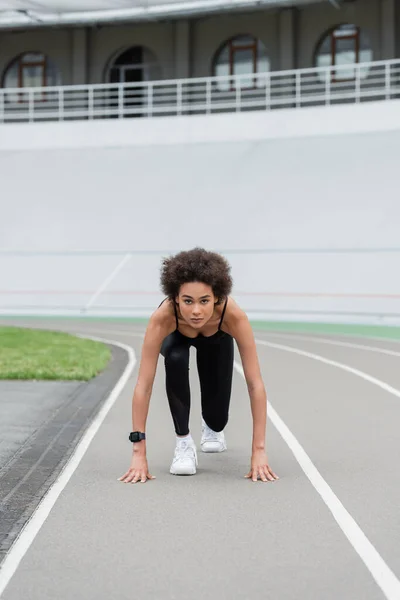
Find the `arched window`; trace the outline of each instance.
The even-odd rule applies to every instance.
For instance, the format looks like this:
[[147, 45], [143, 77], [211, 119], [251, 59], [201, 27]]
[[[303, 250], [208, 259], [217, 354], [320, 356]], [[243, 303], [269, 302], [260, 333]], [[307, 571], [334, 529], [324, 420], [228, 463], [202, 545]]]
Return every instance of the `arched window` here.
[[[265, 79], [250, 77], [255, 74], [270, 71], [270, 62], [266, 48], [262, 42], [254, 37], [249, 35], [241, 35], [231, 39], [222, 46], [216, 54], [213, 66], [213, 75], [218, 76], [249, 75], [240, 79], [238, 85], [243, 88], [248, 88], [261, 87], [265, 85]], [[224, 91], [232, 89], [236, 87], [235, 83], [228, 79], [225, 81], [219, 81], [217, 87], [219, 90]]]
[[[133, 46], [116, 56], [110, 63], [107, 69], [106, 80], [110, 83], [114, 84], [118, 83], [125, 84], [140, 84], [138, 85], [126, 85], [123, 90], [122, 95], [123, 102], [122, 103], [125, 117], [141, 115], [146, 102], [147, 95], [149, 91], [145, 85], [139, 85], [147, 82], [161, 79], [161, 69], [155, 56], [151, 50], [145, 47], [139, 46]], [[109, 107], [115, 110], [114, 117], [118, 116], [118, 110], [121, 105], [120, 96], [118, 90], [114, 89], [111, 93]]]
[[[331, 71], [333, 81], [342, 81], [354, 79], [355, 75], [355, 70], [353, 66], [356, 63], [369, 62], [373, 60], [373, 53], [367, 36], [357, 26], [350, 24], [344, 24], [337, 27], [324, 36], [317, 49], [316, 56], [316, 67], [322, 67], [338, 65], [344, 66], [347, 65], [350, 67]], [[361, 77], [367, 77], [368, 73], [368, 68], [360, 69]], [[323, 73], [319, 77], [324, 80]]]
[[159, 65], [152, 51], [147, 48], [140, 46], [134, 46], [118, 55], [112, 62], [108, 70], [107, 78], [109, 83], [139, 83], [159, 79], [161, 76]]
[[[34, 87], [55, 86], [61, 84], [61, 79], [59, 71], [49, 58], [43, 54], [38, 52], [31, 52], [21, 55], [12, 61], [6, 69], [3, 78], [3, 88], [25, 88]], [[7, 95], [8, 101], [16, 101], [21, 100], [22, 95], [20, 94]]]

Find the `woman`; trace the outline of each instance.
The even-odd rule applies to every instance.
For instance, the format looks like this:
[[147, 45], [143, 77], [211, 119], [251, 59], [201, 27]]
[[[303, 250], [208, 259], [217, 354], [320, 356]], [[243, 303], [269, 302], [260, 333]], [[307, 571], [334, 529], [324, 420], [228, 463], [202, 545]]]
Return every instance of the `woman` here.
[[166, 391], [177, 438], [175, 452], [169, 473], [180, 475], [192, 475], [196, 473], [197, 459], [196, 445], [189, 431], [190, 398], [189, 375], [189, 346], [195, 346], [197, 350], [197, 366], [200, 380], [202, 415], [202, 430], [201, 447], [204, 452], [221, 452], [228, 449], [223, 431], [228, 421], [234, 358], [234, 339], [238, 345], [250, 398], [253, 421], [253, 431], [251, 467], [246, 477], [252, 480], [273, 481], [280, 478], [269, 468], [265, 449], [266, 413], [266, 393], [261, 375], [253, 332], [246, 315], [229, 295], [232, 287], [229, 263], [220, 255], [198, 247], [163, 260], [161, 272], [161, 287], [167, 297], [150, 318], [144, 341], [138, 377], [133, 396], [132, 409], [133, 430], [129, 437], [133, 444], [133, 454], [130, 468], [119, 480], [125, 483], [145, 482], [154, 478], [149, 472], [146, 456], [145, 429], [149, 405], [159, 354], [165, 358], [166, 382]]

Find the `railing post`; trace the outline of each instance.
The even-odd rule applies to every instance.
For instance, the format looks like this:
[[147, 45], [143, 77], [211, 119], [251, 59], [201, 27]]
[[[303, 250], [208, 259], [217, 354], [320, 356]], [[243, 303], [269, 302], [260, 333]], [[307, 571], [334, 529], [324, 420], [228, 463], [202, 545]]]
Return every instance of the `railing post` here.
[[29, 122], [33, 122], [34, 120], [34, 89], [32, 88], [28, 88], [28, 116]]
[[148, 112], [148, 117], [152, 117], [153, 113], [153, 84], [150, 83], [148, 87], [148, 109], [147, 114]]
[[296, 95], [296, 108], [302, 107], [301, 106], [301, 81], [300, 76], [301, 78], [301, 73], [298, 71], [296, 71], [295, 93]]
[[331, 101], [331, 81], [332, 73], [331, 69], [327, 68], [326, 70], [325, 77], [325, 105], [330, 105]]
[[58, 87], [58, 120], [63, 122], [64, 118], [64, 91], [62, 87]]
[[177, 114], [179, 117], [182, 113], [182, 81], [178, 81], [177, 84]]
[[123, 118], [124, 116], [124, 96], [123, 92], [124, 92], [123, 84], [119, 82], [118, 89], [118, 118]]
[[390, 67], [391, 67], [390, 63], [386, 63], [385, 66], [385, 99], [388, 100], [391, 98], [391, 74]]
[[270, 110], [271, 106], [271, 77], [269, 73], [267, 73], [266, 78], [266, 82], [265, 86], [266, 86], [265, 92], [266, 110]]
[[211, 101], [212, 103], [211, 94], [211, 83], [212, 83], [210, 78], [209, 77], [206, 81], [206, 114], [210, 114], [211, 110]]
[[239, 112], [240, 110], [241, 96], [241, 89], [240, 82], [241, 84], [241, 79], [240, 77], [236, 79], [236, 85], [235, 102], [235, 106], [236, 112]]
[[355, 68], [355, 75], [356, 73], [355, 82], [355, 97], [356, 103], [360, 103], [360, 94], [361, 76], [360, 67], [358, 63]]
[[91, 87], [89, 87], [88, 94], [88, 117], [89, 119], [93, 119], [93, 99], [94, 101], [93, 94], [93, 88]]

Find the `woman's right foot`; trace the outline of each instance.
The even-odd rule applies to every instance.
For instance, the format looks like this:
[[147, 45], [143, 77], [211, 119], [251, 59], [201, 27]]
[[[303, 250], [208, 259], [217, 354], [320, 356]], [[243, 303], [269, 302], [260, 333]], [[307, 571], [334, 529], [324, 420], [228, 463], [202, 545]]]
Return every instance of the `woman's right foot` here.
[[196, 447], [192, 440], [181, 439], [177, 443], [174, 456], [170, 469], [170, 473], [176, 475], [192, 475], [196, 474], [196, 467], [198, 463]]

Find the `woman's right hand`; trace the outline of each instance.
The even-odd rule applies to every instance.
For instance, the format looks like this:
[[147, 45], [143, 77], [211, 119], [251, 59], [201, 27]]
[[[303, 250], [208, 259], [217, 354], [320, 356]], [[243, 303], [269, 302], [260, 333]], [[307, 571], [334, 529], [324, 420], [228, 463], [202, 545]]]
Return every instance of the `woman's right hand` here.
[[146, 456], [145, 454], [138, 454], [134, 453], [132, 459], [130, 467], [128, 471], [121, 477], [118, 480], [125, 483], [137, 483], [140, 479], [140, 482], [145, 483], [149, 479], [155, 479], [155, 477], [150, 474], [148, 470], [148, 466]]

